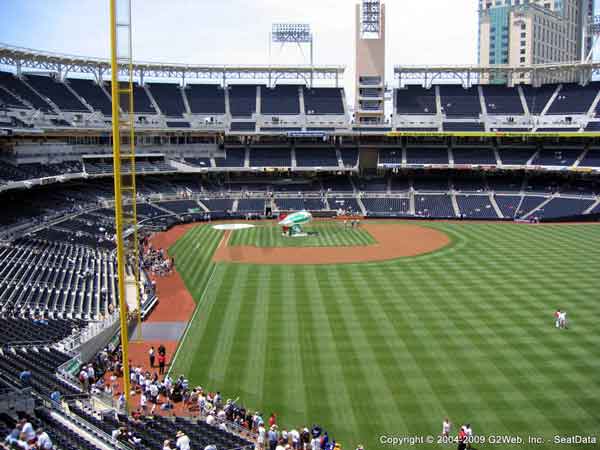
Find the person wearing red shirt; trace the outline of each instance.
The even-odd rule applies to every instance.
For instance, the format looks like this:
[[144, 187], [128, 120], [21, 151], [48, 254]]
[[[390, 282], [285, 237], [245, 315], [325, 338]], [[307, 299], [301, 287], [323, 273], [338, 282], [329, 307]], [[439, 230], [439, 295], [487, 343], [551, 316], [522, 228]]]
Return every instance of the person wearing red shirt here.
[[275, 413], [272, 412], [270, 416], [268, 421], [269, 425], [269, 427], [273, 427], [271, 426], [276, 425], [277, 422]]

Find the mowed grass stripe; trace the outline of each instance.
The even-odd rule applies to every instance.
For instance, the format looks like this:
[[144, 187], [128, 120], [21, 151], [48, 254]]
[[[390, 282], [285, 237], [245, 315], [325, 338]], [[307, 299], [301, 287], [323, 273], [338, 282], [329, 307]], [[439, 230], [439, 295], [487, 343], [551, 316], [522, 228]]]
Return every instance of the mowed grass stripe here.
[[[192, 383], [204, 385], [214, 380], [228, 398], [251, 388], [255, 394], [241, 396], [245, 404], [266, 414], [275, 409], [283, 427], [321, 423], [347, 448], [362, 442], [368, 448], [381, 448], [377, 435], [439, 434], [442, 416], [447, 414], [456, 424], [471, 421], [477, 434], [539, 435], [596, 434], [600, 398], [600, 345], [597, 268], [600, 264], [600, 228], [596, 225], [529, 226], [485, 223], [423, 223], [449, 233], [454, 245], [443, 252], [388, 262], [334, 266], [264, 266], [260, 268], [235, 264], [218, 266], [211, 283], [215, 296], [207, 295], [197, 319], [199, 333], [189, 332], [185, 345], [194, 356]], [[557, 306], [568, 310], [572, 329], [555, 330], [551, 315]], [[255, 322], [260, 307], [265, 320], [235, 339], [244, 316]], [[250, 370], [244, 355], [262, 351], [266, 356]], [[347, 242], [347, 234], [327, 235], [331, 243]], [[219, 367], [222, 360], [228, 369], [216, 377], [211, 366]], [[236, 376], [236, 371], [261, 371], [263, 375]], [[518, 447], [529, 450], [556, 447], [550, 444]], [[256, 344], [257, 350], [243, 344], [244, 338]], [[195, 356], [207, 350], [212, 357]], [[276, 227], [268, 235], [278, 239]], [[256, 386], [248, 386], [248, 378], [256, 380]], [[249, 316], [243, 313], [247, 301]], [[565, 449], [581, 448], [564, 444]], [[256, 296], [268, 297], [257, 302]]]
[[260, 224], [252, 228], [233, 231], [228, 246], [283, 247], [320, 247], [343, 246], [362, 246], [375, 244], [376, 240], [363, 228], [354, 228], [346, 227], [340, 222], [327, 222], [323, 223], [315, 222], [302, 227], [310, 236], [302, 237], [292, 237], [282, 236], [280, 226], [271, 224]]

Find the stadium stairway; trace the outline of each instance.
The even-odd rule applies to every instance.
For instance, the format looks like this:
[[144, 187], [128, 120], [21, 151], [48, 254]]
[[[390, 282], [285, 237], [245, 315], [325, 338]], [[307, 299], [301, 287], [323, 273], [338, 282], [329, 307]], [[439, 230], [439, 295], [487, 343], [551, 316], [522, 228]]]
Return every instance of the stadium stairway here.
[[548, 198], [535, 207], [535, 208], [521, 216], [521, 219], [527, 219], [534, 216], [534, 213], [539, 210], [544, 208], [544, 206], [548, 204], [555, 197], [553, 196], [549, 196]]
[[450, 196], [455, 216], [458, 217], [462, 216], [461, 215], [460, 209], [457, 201], [455, 192], [451, 192]]
[[597, 208], [600, 204], [600, 196], [596, 198], [595, 202], [586, 209], [583, 213], [584, 214], [589, 214]]
[[504, 219], [504, 215], [503, 215], [501, 210], [498, 205], [492, 192], [489, 192], [488, 194], [490, 201], [491, 204], [495, 211], [497, 215], [500, 219]]

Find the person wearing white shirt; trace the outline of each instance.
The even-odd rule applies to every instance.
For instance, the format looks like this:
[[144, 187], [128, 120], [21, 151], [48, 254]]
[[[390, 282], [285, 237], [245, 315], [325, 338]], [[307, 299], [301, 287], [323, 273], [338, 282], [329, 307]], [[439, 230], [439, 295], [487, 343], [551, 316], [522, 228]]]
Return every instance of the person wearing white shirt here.
[[177, 440], [176, 441], [176, 446], [178, 450], [190, 450], [190, 439], [182, 431], [178, 431], [176, 435]]
[[140, 398], [140, 407], [143, 411], [145, 415], [146, 412], [147, 404], [147, 398], [145, 392], [142, 391]]
[[311, 441], [311, 450], [321, 450], [320, 447], [320, 440], [318, 437], [314, 437]]
[[43, 430], [42, 429], [38, 429], [37, 434], [37, 447], [42, 450], [52, 450], [53, 448], [53, 444], [48, 434]]
[[211, 426], [214, 425], [215, 421], [215, 417], [213, 413], [211, 411], [206, 418], [206, 423]]
[[32, 425], [30, 422], [23, 419], [21, 432], [25, 435], [26, 439], [28, 442], [34, 439], [36, 435], [36, 434]]
[[442, 436], [447, 437], [450, 435], [451, 429], [451, 423], [447, 417], [446, 417], [443, 422]]

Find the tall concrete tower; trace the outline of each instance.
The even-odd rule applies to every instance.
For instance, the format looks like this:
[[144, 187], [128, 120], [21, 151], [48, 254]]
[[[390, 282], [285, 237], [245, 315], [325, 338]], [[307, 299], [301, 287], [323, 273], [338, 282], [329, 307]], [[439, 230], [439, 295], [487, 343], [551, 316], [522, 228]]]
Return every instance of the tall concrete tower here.
[[361, 0], [361, 3], [356, 5], [356, 58], [355, 62], [356, 72], [355, 120], [357, 124], [379, 124], [384, 122], [385, 118], [384, 98], [385, 90], [385, 6], [381, 0]]

